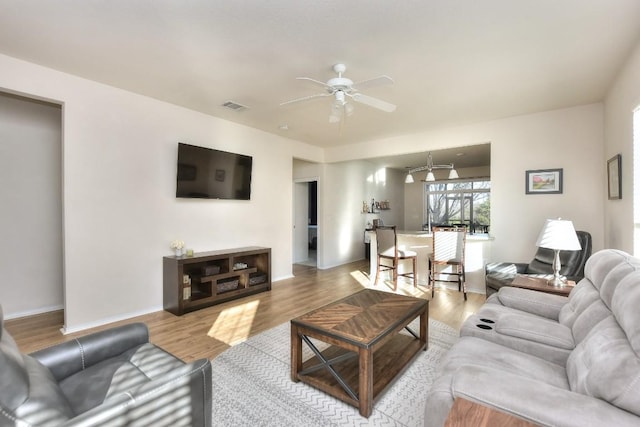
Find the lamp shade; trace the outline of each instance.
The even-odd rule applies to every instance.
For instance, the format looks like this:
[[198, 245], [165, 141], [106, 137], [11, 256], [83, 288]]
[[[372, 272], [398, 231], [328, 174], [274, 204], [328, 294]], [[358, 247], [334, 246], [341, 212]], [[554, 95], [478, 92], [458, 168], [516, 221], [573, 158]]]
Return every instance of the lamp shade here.
[[414, 183], [414, 181], [413, 177], [411, 173], [408, 173], [405, 179], [405, 183], [410, 184], [410, 183]]
[[459, 177], [456, 170], [452, 168], [449, 174], [449, 179], [458, 179]]
[[433, 173], [430, 171], [429, 171], [426, 176], [425, 181], [430, 182], [431, 182], [435, 181], [435, 177]]
[[580, 250], [581, 246], [574, 227], [572, 221], [559, 219], [547, 219], [539, 236], [536, 243], [536, 246], [555, 250]]

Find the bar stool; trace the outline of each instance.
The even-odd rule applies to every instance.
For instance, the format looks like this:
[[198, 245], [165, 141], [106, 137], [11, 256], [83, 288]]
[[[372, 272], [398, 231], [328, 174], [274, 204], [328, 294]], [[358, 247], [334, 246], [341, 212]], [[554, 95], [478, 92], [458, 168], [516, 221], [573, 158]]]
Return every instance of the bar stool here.
[[[465, 280], [465, 271], [464, 260], [466, 237], [466, 228], [462, 227], [433, 227], [432, 252], [429, 256], [429, 273], [430, 285], [432, 289], [432, 297], [434, 296], [435, 284], [436, 281], [447, 282], [458, 282], [458, 291], [462, 291], [464, 296], [464, 300], [467, 300]], [[456, 280], [442, 279], [438, 278], [442, 275], [456, 276]], [[438, 271], [439, 268], [444, 270]]]
[[[375, 230], [376, 234], [377, 248], [377, 268], [374, 286], [377, 285], [380, 273], [384, 271], [392, 270], [393, 274], [394, 291], [397, 290], [397, 284], [398, 276], [408, 277], [412, 278], [414, 287], [416, 286], [417, 258], [417, 253], [413, 251], [398, 249], [397, 240], [396, 226], [378, 226]], [[405, 273], [398, 273], [399, 261], [407, 259], [412, 259], [412, 271]]]

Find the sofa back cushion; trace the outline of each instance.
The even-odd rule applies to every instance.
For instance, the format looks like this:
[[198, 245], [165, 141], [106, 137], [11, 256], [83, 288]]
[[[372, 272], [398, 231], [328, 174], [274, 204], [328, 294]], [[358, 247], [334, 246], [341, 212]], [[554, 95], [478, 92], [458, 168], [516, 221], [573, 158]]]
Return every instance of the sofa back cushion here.
[[[13, 409], [26, 400], [29, 390], [27, 371], [21, 354], [14, 340], [3, 327], [0, 330], [0, 385], [0, 406], [3, 408]], [[2, 321], [2, 314], [0, 310], [0, 324]]]
[[589, 279], [595, 288], [599, 291], [601, 300], [610, 308], [613, 295], [615, 289], [624, 277], [636, 271], [640, 271], [640, 260], [622, 251], [611, 249], [605, 249], [594, 254], [587, 262], [585, 268], [585, 278]]
[[595, 253], [587, 262], [585, 268], [585, 276], [571, 292], [568, 302], [561, 310], [558, 318], [560, 323], [571, 328], [576, 343], [582, 341], [595, 325], [611, 314], [610, 308], [611, 300], [616, 287], [624, 277], [640, 269], [640, 261], [623, 252], [609, 249]]
[[[597, 324], [576, 347], [569, 357], [567, 363], [567, 371], [570, 387], [574, 391], [605, 400], [614, 405], [640, 416], [640, 342], [640, 271], [636, 271], [635, 260], [630, 260], [613, 268], [602, 283], [603, 304], [610, 297], [609, 305], [612, 314]], [[630, 268], [635, 271], [621, 276], [621, 271]], [[611, 276], [616, 277], [617, 283], [609, 283]]]
[[14, 340], [4, 328], [2, 310], [0, 306], [0, 425], [19, 425], [21, 421], [26, 425], [60, 425], [72, 417], [73, 413], [53, 376], [49, 370], [30, 356], [21, 354]]
[[613, 316], [609, 316], [598, 324], [588, 335], [571, 353], [567, 361], [567, 373], [570, 387], [572, 391], [604, 400], [618, 407], [640, 416], [640, 362], [624, 332]]

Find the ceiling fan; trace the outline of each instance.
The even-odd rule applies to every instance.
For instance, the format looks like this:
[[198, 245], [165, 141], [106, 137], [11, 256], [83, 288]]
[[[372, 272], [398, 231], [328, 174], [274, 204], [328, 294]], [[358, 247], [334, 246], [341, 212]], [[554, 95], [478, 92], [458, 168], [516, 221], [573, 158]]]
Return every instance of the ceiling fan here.
[[324, 92], [295, 99], [281, 103], [280, 106], [292, 104], [324, 97], [334, 97], [329, 116], [329, 123], [337, 123], [342, 122], [344, 118], [352, 114], [354, 108], [352, 103], [348, 102], [349, 98], [354, 101], [367, 105], [385, 112], [393, 112], [397, 108], [394, 104], [366, 95], [360, 92], [363, 89], [394, 83], [390, 77], [384, 75], [355, 83], [351, 80], [342, 76], [346, 69], [345, 64], [335, 64], [333, 69], [339, 76], [329, 79], [326, 83], [307, 77], [298, 77], [297, 80], [306, 80], [320, 86], [325, 90]]

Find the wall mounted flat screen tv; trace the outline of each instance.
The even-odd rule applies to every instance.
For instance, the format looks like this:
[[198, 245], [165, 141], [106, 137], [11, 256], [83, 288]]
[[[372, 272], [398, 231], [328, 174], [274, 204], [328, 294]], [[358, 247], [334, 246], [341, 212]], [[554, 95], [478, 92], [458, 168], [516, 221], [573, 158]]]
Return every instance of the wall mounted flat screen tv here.
[[178, 143], [178, 150], [176, 198], [198, 198], [219, 199], [250, 200], [251, 191], [252, 157], [244, 155], [181, 143]]

